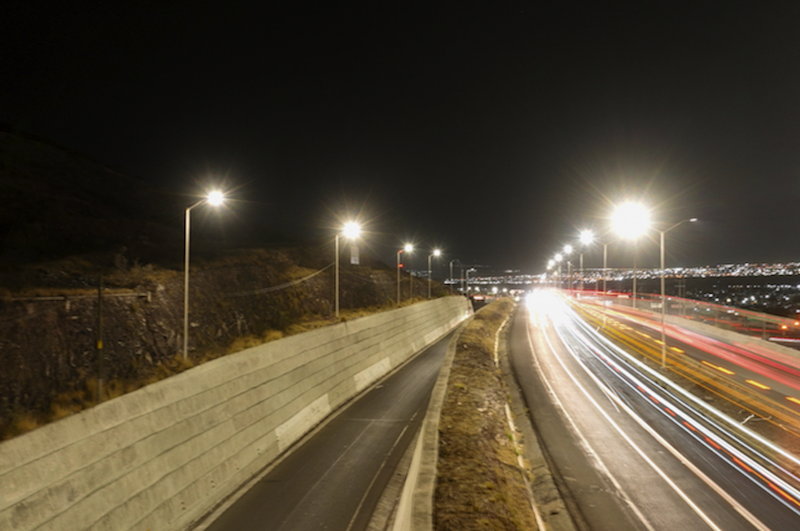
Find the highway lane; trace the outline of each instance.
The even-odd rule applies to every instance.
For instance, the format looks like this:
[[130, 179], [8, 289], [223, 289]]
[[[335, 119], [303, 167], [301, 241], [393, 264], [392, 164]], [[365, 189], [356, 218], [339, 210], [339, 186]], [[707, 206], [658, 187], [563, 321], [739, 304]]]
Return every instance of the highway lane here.
[[405, 450], [411, 442], [424, 416], [432, 389], [454, 332], [451, 332], [340, 412], [261, 478], [213, 521], [201, 528], [211, 531], [228, 531], [239, 530], [302, 531], [319, 529], [349, 531], [366, 529], [376, 505]]
[[728, 426], [695, 403], [625, 357], [566, 313], [564, 304], [543, 298], [533, 311], [520, 311], [511, 329], [511, 359], [543, 443], [562, 481], [560, 487], [583, 529], [793, 529], [800, 525], [796, 502], [781, 498], [780, 492], [796, 495], [790, 474], [763, 466], [768, 457], [751, 458], [748, 442], [739, 442]]
[[[667, 367], [699, 383], [711, 391], [731, 398], [743, 405], [744, 409], [761, 419], [765, 419], [784, 430], [790, 431], [800, 436], [800, 372], [797, 358], [761, 346], [733, 341], [731, 345], [721, 339], [706, 337], [675, 325], [666, 325], [667, 348]], [[604, 311], [582, 303], [579, 307], [596, 326], [603, 326], [606, 333], [630, 345], [639, 353], [655, 361], [661, 360], [660, 324], [649, 314], [641, 312], [633, 313], [628, 309], [610, 308]]]

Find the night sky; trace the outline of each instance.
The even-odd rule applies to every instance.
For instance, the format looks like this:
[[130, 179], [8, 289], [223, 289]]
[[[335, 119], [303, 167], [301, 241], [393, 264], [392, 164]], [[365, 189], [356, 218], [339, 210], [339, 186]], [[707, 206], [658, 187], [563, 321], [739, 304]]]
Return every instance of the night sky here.
[[[426, 251], [440, 245], [449, 260], [538, 273], [565, 243], [573, 243], [580, 228], [606, 232], [613, 204], [633, 199], [646, 203], [662, 229], [691, 216], [701, 220], [668, 234], [668, 265], [692, 266], [736, 262], [800, 261], [800, 74], [800, 2], [579, 3], [503, 2], [412, 3], [408, 2], [220, 2], [214, 7], [198, 2], [43, 2], [5, 0], [0, 7], [0, 121], [83, 153], [115, 169], [180, 194], [195, 194], [217, 183], [225, 186], [247, 214], [265, 226], [308, 237], [331, 233], [338, 219], [357, 214], [366, 224], [369, 249], [392, 265], [396, 248], [410, 238]], [[657, 266], [657, 233], [641, 242], [644, 266]], [[630, 245], [609, 246], [610, 266], [630, 265]], [[596, 246], [585, 255], [586, 266], [600, 267], [603, 250]]]

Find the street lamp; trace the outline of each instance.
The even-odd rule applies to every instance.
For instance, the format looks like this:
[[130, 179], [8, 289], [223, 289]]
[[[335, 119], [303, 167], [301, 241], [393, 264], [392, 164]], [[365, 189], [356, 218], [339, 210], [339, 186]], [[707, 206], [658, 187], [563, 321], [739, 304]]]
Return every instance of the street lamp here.
[[557, 265], [558, 265], [557, 274], [557, 284], [560, 288], [562, 279], [561, 270], [561, 262], [563, 258], [561, 254], [559, 253], [555, 255], [554, 260]]
[[603, 247], [603, 290], [604, 294], [607, 293], [607, 249], [609, 244], [613, 242], [613, 240], [611, 241], [602, 243]]
[[189, 291], [189, 271], [190, 249], [190, 214], [192, 209], [205, 203], [207, 203], [212, 206], [220, 206], [224, 201], [224, 196], [222, 192], [218, 191], [212, 191], [205, 197], [185, 210], [185, 262], [184, 266], [185, 270], [184, 279], [184, 316], [183, 351], [183, 358], [185, 362], [188, 358], [188, 327]]
[[469, 273], [471, 272], [475, 272], [478, 270], [475, 268], [468, 268], [466, 271], [466, 290], [468, 293], [469, 289]]
[[698, 218], [688, 218], [677, 223], [665, 230], [657, 230], [660, 234], [660, 260], [661, 276], [660, 280], [661, 296], [661, 336], [662, 358], [662, 368], [665, 368], [666, 360], [665, 316], [665, 308], [666, 304], [665, 293], [665, 234], [686, 222], [692, 223], [696, 222]]
[[431, 258], [434, 256], [438, 257], [442, 254], [440, 250], [436, 249], [432, 253], [428, 258], [428, 299], [432, 298], [431, 297], [431, 281], [432, 283], [431, 274]]
[[451, 296], [453, 293], [453, 263], [457, 261], [459, 259], [454, 259], [449, 262], [450, 272], [449, 270], [450, 276], [450, 290]]
[[567, 257], [568, 273], [567, 277], [568, 281], [567, 289], [570, 290], [572, 289], [571, 266], [571, 262], [568, 259], [568, 257], [571, 253], [573, 251], [573, 247], [568, 244], [563, 247], [563, 254], [566, 259]]
[[400, 261], [401, 253], [405, 252], [409, 253], [413, 251], [413, 245], [409, 244], [406, 244], [403, 249], [398, 250], [397, 255], [397, 305], [399, 308], [400, 302], [400, 265], [401, 265]]
[[583, 292], [584, 288], [584, 276], [583, 257], [586, 247], [590, 245], [594, 240], [594, 233], [590, 230], [584, 230], [580, 232], [579, 239], [581, 246], [582, 251], [580, 253], [580, 291]]
[[[337, 320], [340, 314], [339, 309], [339, 239], [340, 233], [337, 232], [335, 236], [335, 316]], [[360, 224], [353, 222], [346, 222], [341, 233], [345, 238], [354, 239], [360, 235], [361, 229]]]
[[645, 207], [637, 203], [628, 202], [621, 205], [616, 209], [612, 218], [612, 226], [615, 232], [624, 238], [634, 240], [634, 263], [632, 297], [632, 306], [636, 308], [636, 300], [637, 274], [636, 261], [638, 250], [636, 243], [637, 238], [643, 234], [649, 227], [650, 223], [648, 210]]

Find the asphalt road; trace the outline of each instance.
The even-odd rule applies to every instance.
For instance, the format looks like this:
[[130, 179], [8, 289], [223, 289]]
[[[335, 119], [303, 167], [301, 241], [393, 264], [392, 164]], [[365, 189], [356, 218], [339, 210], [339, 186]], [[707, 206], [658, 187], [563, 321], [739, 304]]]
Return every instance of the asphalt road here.
[[[800, 424], [800, 372], [797, 366], [797, 360], [785, 354], [772, 352], [763, 347], [750, 345], [734, 341], [732, 345], [720, 337], [710, 338], [669, 324], [666, 328], [667, 346], [679, 348], [680, 354], [675, 354], [672, 347], [667, 349], [668, 357], [680, 361], [691, 358], [707, 365], [706, 371], [712, 370], [716, 377], [728, 380], [733, 388], [738, 388], [759, 395], [783, 412], [783, 416], [792, 424]], [[629, 315], [630, 310], [625, 309], [621, 312], [609, 312], [609, 324], [617, 321], [642, 337], [636, 338], [644, 343], [652, 343], [660, 334], [660, 324], [650, 315], [641, 313]]]
[[644, 374], [608, 347], [591, 339], [591, 332], [564, 318], [550, 319], [555, 302], [550, 299], [530, 310], [521, 307], [513, 322], [510, 334], [510, 358], [539, 435], [553, 466], [561, 490], [580, 528], [598, 530], [800, 529], [800, 517], [790, 501], [779, 499], [774, 485], [757, 473], [750, 475], [733, 458], [745, 446], [734, 440], [707, 415]]
[[234, 502], [205, 529], [212, 531], [251, 531], [362, 530], [367, 528], [374, 509], [405, 450], [411, 442], [426, 411], [430, 395], [453, 333], [451, 332], [347, 407], [298, 447]]

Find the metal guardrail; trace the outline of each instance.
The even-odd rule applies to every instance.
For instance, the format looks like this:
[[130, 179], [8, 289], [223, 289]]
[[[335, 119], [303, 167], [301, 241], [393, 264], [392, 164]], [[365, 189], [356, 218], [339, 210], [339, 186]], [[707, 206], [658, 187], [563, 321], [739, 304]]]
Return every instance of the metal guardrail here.
[[[70, 301], [84, 299], [97, 299], [98, 294], [84, 295], [43, 296], [37, 297], [15, 297], [6, 299], [13, 302], [44, 302], [65, 301], [66, 311], [70, 311]], [[152, 297], [151, 292], [118, 293], [102, 293], [102, 297], [125, 297], [146, 298], [148, 303], [152, 302]]]

